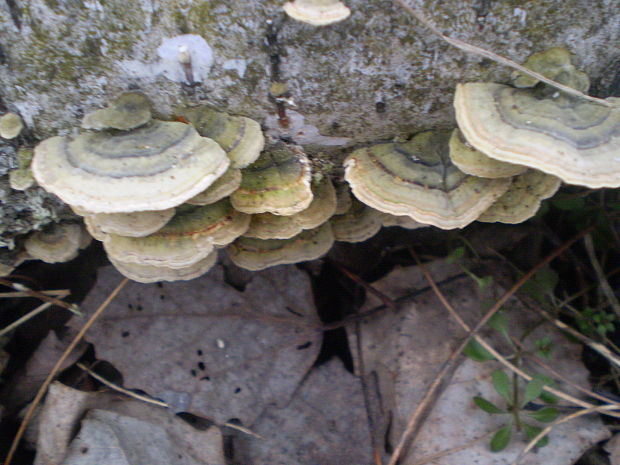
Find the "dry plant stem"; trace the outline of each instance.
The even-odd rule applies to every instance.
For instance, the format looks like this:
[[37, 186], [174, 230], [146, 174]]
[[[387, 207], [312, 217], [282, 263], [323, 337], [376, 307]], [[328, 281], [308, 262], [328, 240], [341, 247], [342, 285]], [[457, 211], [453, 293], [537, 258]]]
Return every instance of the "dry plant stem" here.
[[[444, 306], [457, 321], [462, 328], [470, 332], [459, 347], [462, 351], [472, 337], [490, 352], [495, 358], [514, 372], [528, 381], [533, 378], [508, 361], [476, 334], [516, 291], [537, 272], [567, 249], [591, 230], [594, 226], [590, 226], [564, 244], [542, 260], [519, 279], [489, 310], [473, 329], [465, 322], [447, 300], [426, 268], [421, 262], [413, 250], [411, 251], [425, 277]], [[417, 428], [417, 419], [421, 417], [420, 404], [410, 417], [406, 427], [387, 465], [395, 465], [413, 433]], [[593, 405], [575, 398], [545, 385], [545, 390], [583, 407], [593, 407]], [[433, 388], [435, 392], [441, 385], [441, 380], [437, 377], [425, 395], [425, 400], [434, 396]], [[444, 376], [449, 372], [446, 368], [447, 362], [440, 375]]]
[[597, 276], [601, 289], [607, 298], [617, 317], [620, 317], [620, 303], [615, 295], [599, 262], [596, 256], [591, 234], [587, 234], [584, 238], [584, 243], [588, 256]]
[[[70, 290], [49, 290], [45, 291], [39, 291], [44, 295], [57, 297], [61, 298], [65, 297], [70, 294]], [[16, 291], [14, 292], [8, 292], [0, 293], [0, 298], [13, 298], [32, 297], [23, 291]]]
[[46, 295], [45, 294], [28, 288], [24, 286], [10, 281], [0, 277], [0, 284], [11, 288], [17, 291], [22, 292], [31, 297], [37, 298], [45, 302], [50, 302], [56, 305], [66, 309], [75, 313], [76, 309], [76, 306], [65, 302], [56, 298]]
[[35, 309], [18, 319], [4, 328], [0, 329], [0, 337], [4, 336], [11, 331], [35, 316], [44, 311], [54, 304], [47, 302], [40, 305]]
[[365, 281], [357, 275], [338, 263], [334, 262], [335, 266], [348, 277], [354, 281], [359, 284], [376, 297], [387, 307], [391, 308], [392, 310], [396, 310], [396, 306], [393, 300], [381, 292]]
[[39, 389], [35, 397], [29, 406], [11, 445], [10, 449], [5, 460], [4, 465], [10, 465], [19, 443], [24, 434], [29, 423], [32, 418], [37, 407], [60, 368], [91, 326], [94, 324], [97, 319], [128, 282], [128, 278], [124, 278], [119, 284], [96, 310], [80, 330], [55, 364]]
[[561, 330], [569, 334], [598, 353], [605, 358], [612, 364], [619, 368], [620, 368], [620, 358], [614, 354], [604, 345], [595, 341], [572, 328], [561, 321], [552, 317], [544, 310], [536, 308], [536, 310], [539, 314]]
[[547, 426], [535, 437], [531, 440], [523, 450], [511, 464], [512, 465], [517, 465], [526, 454], [535, 447], [536, 444], [556, 426], [582, 416], [594, 413], [603, 413], [612, 410], [616, 410], [619, 408], [614, 405], [603, 405], [584, 409], [557, 420]]
[[[539, 358], [532, 355], [528, 355], [528, 358], [538, 365], [542, 367], [546, 372], [551, 374], [555, 378], [570, 386], [588, 396], [609, 404], [616, 405], [620, 411], [620, 402], [615, 401], [577, 384], [567, 378], [549, 365], [545, 363]], [[520, 342], [513, 338], [513, 343], [521, 345]]]
[[355, 325], [356, 343], [356, 347], [359, 373], [358, 377], [360, 381], [365, 407], [371, 440], [373, 454], [373, 458], [375, 465], [382, 465], [381, 450], [377, 442], [376, 427], [371, 407], [370, 396], [366, 379], [365, 365], [364, 363], [360, 328], [361, 322], [357, 321]]
[[412, 7], [404, 0], [393, 0], [414, 17], [434, 33], [449, 44], [466, 52], [482, 56], [500, 64], [510, 67], [530, 76], [568, 94], [579, 97], [598, 104], [609, 107], [615, 107], [616, 105], [608, 101], [587, 95], [577, 90], [554, 81], [519, 64], [511, 60], [484, 49], [450, 37], [443, 34], [437, 27], [432, 24], [421, 9]]
[[[83, 364], [78, 362], [76, 365], [93, 378], [111, 389], [121, 393], [127, 396], [138, 400], [147, 403], [168, 409], [170, 407], [167, 403], [144, 395], [138, 394], [132, 391], [126, 389], [104, 378]], [[228, 422], [222, 425], [261, 439], [265, 439], [262, 436], [246, 428]]]

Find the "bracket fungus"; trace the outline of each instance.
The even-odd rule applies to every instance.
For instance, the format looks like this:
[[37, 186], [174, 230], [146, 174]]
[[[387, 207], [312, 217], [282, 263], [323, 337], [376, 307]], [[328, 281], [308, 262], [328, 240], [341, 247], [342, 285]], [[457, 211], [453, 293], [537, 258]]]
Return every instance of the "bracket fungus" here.
[[149, 100], [144, 95], [137, 93], [126, 93], [114, 100], [107, 108], [94, 111], [86, 114], [82, 121], [82, 128], [87, 129], [98, 130], [115, 129], [124, 131], [134, 129], [144, 125], [151, 120], [151, 105]]
[[214, 203], [230, 195], [240, 187], [242, 178], [241, 171], [238, 169], [229, 167], [227, 171], [210, 186], [204, 191], [188, 200], [185, 202], [194, 205], [206, 205]]
[[241, 212], [253, 214], [268, 212], [278, 215], [292, 215], [308, 208], [313, 198], [311, 187], [311, 169], [309, 161], [305, 154], [298, 147], [290, 147], [281, 142], [275, 144], [267, 150], [253, 163], [242, 171], [242, 180], [241, 185], [230, 197], [233, 207]]
[[313, 200], [307, 208], [298, 213], [288, 216], [275, 215], [270, 213], [253, 214], [248, 231], [243, 235], [246, 237], [252, 237], [262, 239], [288, 239], [300, 233], [301, 231], [318, 227], [327, 221], [334, 215], [336, 208], [336, 195], [334, 187], [329, 178], [324, 177], [320, 180], [312, 183]]
[[513, 224], [521, 223], [534, 216], [540, 207], [542, 200], [546, 199], [554, 195], [561, 185], [561, 180], [554, 176], [535, 170], [528, 170], [523, 174], [514, 177], [511, 185], [505, 193], [478, 218], [478, 221], [487, 222], [497, 222]]
[[23, 122], [20, 116], [14, 113], [8, 112], [0, 117], [0, 137], [7, 139], [12, 139], [18, 136], [21, 132], [23, 128]]
[[225, 153], [215, 141], [200, 136], [192, 126], [177, 122], [154, 121], [147, 125], [131, 131], [114, 133], [102, 132], [80, 134], [72, 139], [65, 137], [53, 137], [45, 140], [36, 146], [32, 169], [36, 180], [44, 188], [60, 197], [64, 202], [95, 213], [110, 213], [161, 210], [177, 206], [207, 188], [227, 170], [229, 161]]
[[179, 115], [187, 119], [196, 128], [200, 135], [213, 139], [225, 150], [231, 162], [231, 168], [245, 168], [257, 159], [264, 147], [265, 139], [260, 126], [257, 122], [249, 118], [241, 116], [233, 116], [202, 106], [178, 111]]
[[32, 149], [22, 147], [18, 149], [16, 157], [17, 158], [18, 168], [9, 172], [9, 182], [12, 189], [23, 191], [33, 186], [35, 182], [31, 168], [31, 164], [34, 153]]
[[525, 166], [502, 162], [489, 157], [472, 147], [466, 142], [458, 129], [454, 129], [449, 142], [449, 152], [452, 163], [465, 173], [474, 176], [489, 178], [501, 178], [515, 176], [521, 174], [527, 170]]
[[245, 237], [240, 237], [226, 248], [229, 258], [238, 266], [250, 270], [255, 271], [282, 264], [289, 264], [316, 259], [327, 253], [333, 244], [334, 239], [329, 222], [317, 228], [304, 231], [289, 239], [260, 239]]
[[350, 209], [343, 214], [333, 216], [330, 221], [334, 237], [336, 241], [355, 243], [364, 241], [378, 233], [382, 226], [384, 214], [374, 209], [367, 206], [356, 199], [352, 199], [352, 203]]
[[109, 257], [117, 262], [168, 268], [186, 268], [205, 258], [218, 246], [227, 245], [246, 231], [251, 217], [234, 210], [226, 198], [216, 203], [205, 206], [195, 206], [185, 205], [178, 207], [175, 216], [162, 228], [149, 236], [136, 238], [109, 234], [103, 239], [104, 247]]
[[156, 266], [118, 261], [111, 257], [110, 260], [120, 273], [132, 280], [143, 283], [151, 283], [161, 281], [171, 281], [188, 280], [196, 278], [206, 273], [215, 265], [218, 253], [215, 249], [205, 257], [192, 264], [185, 267], [176, 268], [172, 268], [164, 266]]
[[90, 237], [81, 225], [74, 223], [56, 223], [42, 230], [30, 234], [24, 243], [25, 250], [33, 259], [37, 259], [49, 263], [68, 262], [77, 256], [79, 249], [84, 248], [90, 243]]
[[606, 100], [617, 105], [609, 107], [557, 93], [549, 98], [540, 98], [536, 89], [516, 89], [506, 85], [490, 83], [470, 83], [457, 85], [454, 104], [459, 127], [470, 144], [488, 156], [501, 161], [523, 165], [557, 176], [567, 183], [595, 188], [606, 187], [620, 187], [620, 98], [611, 97]]
[[[532, 54], [524, 63], [524, 66], [555, 81], [584, 92], [588, 90], [589, 86], [589, 78], [586, 73], [579, 71], [571, 62], [571, 55], [569, 51], [560, 47], [554, 47], [543, 51]], [[523, 74], [519, 72], [515, 72], [512, 79], [514, 86], [520, 88], [533, 87], [539, 83], [539, 80], [531, 76]]]
[[409, 217], [407, 216], [396, 216], [385, 213], [383, 213], [382, 226], [386, 227], [397, 226], [406, 229], [412, 230], [430, 226], [430, 225], [417, 222]]
[[417, 222], [433, 225], [443, 229], [461, 228], [472, 222], [508, 189], [511, 179], [486, 179], [468, 175], [460, 171], [450, 160], [448, 143], [451, 131], [426, 131], [416, 135], [407, 142], [381, 144], [356, 150], [349, 155], [345, 161], [345, 178], [349, 183], [355, 196], [364, 203], [377, 210], [397, 216], [408, 216]]
[[320, 26], [327, 25], [341, 21], [347, 18], [350, 14], [350, 10], [340, 0], [293, 0], [295, 1], [285, 3], [283, 8], [287, 15], [296, 20], [310, 24], [314, 26]]
[[101, 236], [99, 232], [105, 234], [114, 234], [129, 237], [145, 237], [159, 230], [175, 215], [175, 208], [165, 209], [166, 210], [133, 212], [127, 213], [94, 213], [85, 215], [85, 222], [96, 232], [93, 237]]

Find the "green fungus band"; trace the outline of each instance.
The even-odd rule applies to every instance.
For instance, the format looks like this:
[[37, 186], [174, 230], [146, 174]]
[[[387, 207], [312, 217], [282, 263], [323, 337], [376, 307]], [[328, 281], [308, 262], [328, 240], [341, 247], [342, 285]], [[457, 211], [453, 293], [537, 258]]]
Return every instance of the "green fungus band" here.
[[383, 212], [399, 216], [408, 216], [416, 221], [446, 229], [463, 227], [476, 219], [478, 215], [504, 193], [510, 183], [509, 179], [485, 179], [468, 175], [460, 171], [452, 162], [449, 155], [449, 145], [450, 131], [428, 131], [415, 135], [409, 142], [400, 144], [392, 143], [379, 145], [354, 151], [345, 162], [345, 176], [357, 198], [371, 207]]
[[271, 149], [262, 153], [258, 160], [241, 171], [243, 175], [241, 185], [231, 196], [232, 205], [238, 210], [250, 214], [268, 212], [280, 215], [292, 215], [306, 209], [312, 200], [313, 196], [311, 188], [311, 170], [309, 162], [305, 154], [288, 147], [284, 144], [277, 144]]
[[254, 120], [240, 116], [231, 116], [225, 113], [215, 111], [207, 107], [202, 106], [194, 108], [179, 110], [179, 115], [184, 117], [196, 128], [200, 135], [213, 139], [225, 150], [231, 161], [232, 168], [244, 168], [256, 160], [259, 156], [264, 147], [265, 139], [259, 124]]

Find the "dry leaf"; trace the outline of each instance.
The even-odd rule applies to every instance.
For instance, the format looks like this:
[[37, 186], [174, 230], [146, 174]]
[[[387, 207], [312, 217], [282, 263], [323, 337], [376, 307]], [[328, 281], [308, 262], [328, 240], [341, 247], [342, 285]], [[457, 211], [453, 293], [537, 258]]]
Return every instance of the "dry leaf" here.
[[[125, 387], [142, 390], [168, 402], [177, 399], [176, 410], [185, 411], [223, 423], [235, 418], [248, 427], [267, 405], [284, 405], [315, 359], [320, 347], [321, 333], [315, 329], [319, 323], [312, 299], [309, 279], [303, 272], [292, 266], [277, 267], [254, 275], [242, 293], [224, 282], [222, 267], [217, 266], [204, 277], [187, 282], [145, 285], [131, 282], [106, 310], [86, 336], [95, 346], [97, 357], [111, 363], [122, 373]], [[100, 269], [97, 283], [82, 306], [87, 315], [97, 307], [122, 278], [112, 267]], [[76, 327], [82, 325], [84, 321], [75, 319], [71, 323]]]

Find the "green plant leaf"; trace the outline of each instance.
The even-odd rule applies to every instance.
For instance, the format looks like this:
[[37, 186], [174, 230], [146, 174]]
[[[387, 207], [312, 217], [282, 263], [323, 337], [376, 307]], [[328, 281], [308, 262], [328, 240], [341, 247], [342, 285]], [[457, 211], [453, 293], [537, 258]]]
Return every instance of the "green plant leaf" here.
[[510, 441], [512, 434], [512, 425], [508, 424], [499, 429], [492, 437], [490, 443], [490, 450], [493, 452], [499, 452], [507, 447]]
[[480, 277], [474, 275], [474, 278], [480, 290], [480, 291], [484, 291], [490, 287], [493, 281], [493, 277], [492, 276], [488, 276]]
[[[540, 427], [532, 425], [527, 424], [523, 424], [524, 429], [527, 439], [530, 441], [536, 437], [543, 430]], [[536, 447], [542, 447], [546, 446], [549, 442], [548, 436], [545, 436], [536, 443]]]
[[489, 352], [479, 343], [475, 339], [471, 339], [463, 351], [463, 355], [464, 355], [473, 360], [479, 362], [489, 361], [494, 359], [494, 356]]
[[504, 312], [498, 312], [491, 317], [488, 322], [489, 327], [499, 332], [504, 333], [508, 331], [509, 321], [508, 317], [506, 316]]
[[461, 260], [464, 256], [466, 251], [464, 246], [461, 246], [456, 248], [449, 253], [445, 260], [448, 263], [452, 263], [450, 264], [456, 263]]
[[508, 405], [512, 405], [513, 400], [513, 396], [511, 383], [509, 377], [503, 370], [497, 370], [492, 373], [492, 382], [495, 389], [500, 395], [508, 404]]
[[553, 347], [553, 341], [549, 335], [542, 337], [534, 342], [537, 349], [537, 355], [543, 358], [550, 358]]
[[559, 275], [553, 270], [547, 267], [540, 270], [522, 286], [521, 290], [540, 302], [546, 302], [546, 294], [553, 293], [553, 292], [559, 281]]
[[527, 384], [524, 391], [523, 401], [522, 405], [525, 405], [539, 397], [542, 393], [547, 380], [543, 376], [535, 375]]
[[559, 410], [554, 407], [544, 407], [534, 412], [528, 413], [528, 416], [536, 420], [544, 423], [548, 423], [554, 421], [559, 415]]
[[501, 409], [491, 402], [479, 396], [475, 396], [473, 399], [474, 403], [481, 409], [487, 413], [492, 414], [496, 414], [507, 413]]
[[558, 402], [558, 398], [553, 394], [549, 392], [545, 391], [543, 391], [539, 397], [542, 401], [548, 404], [555, 404]]

